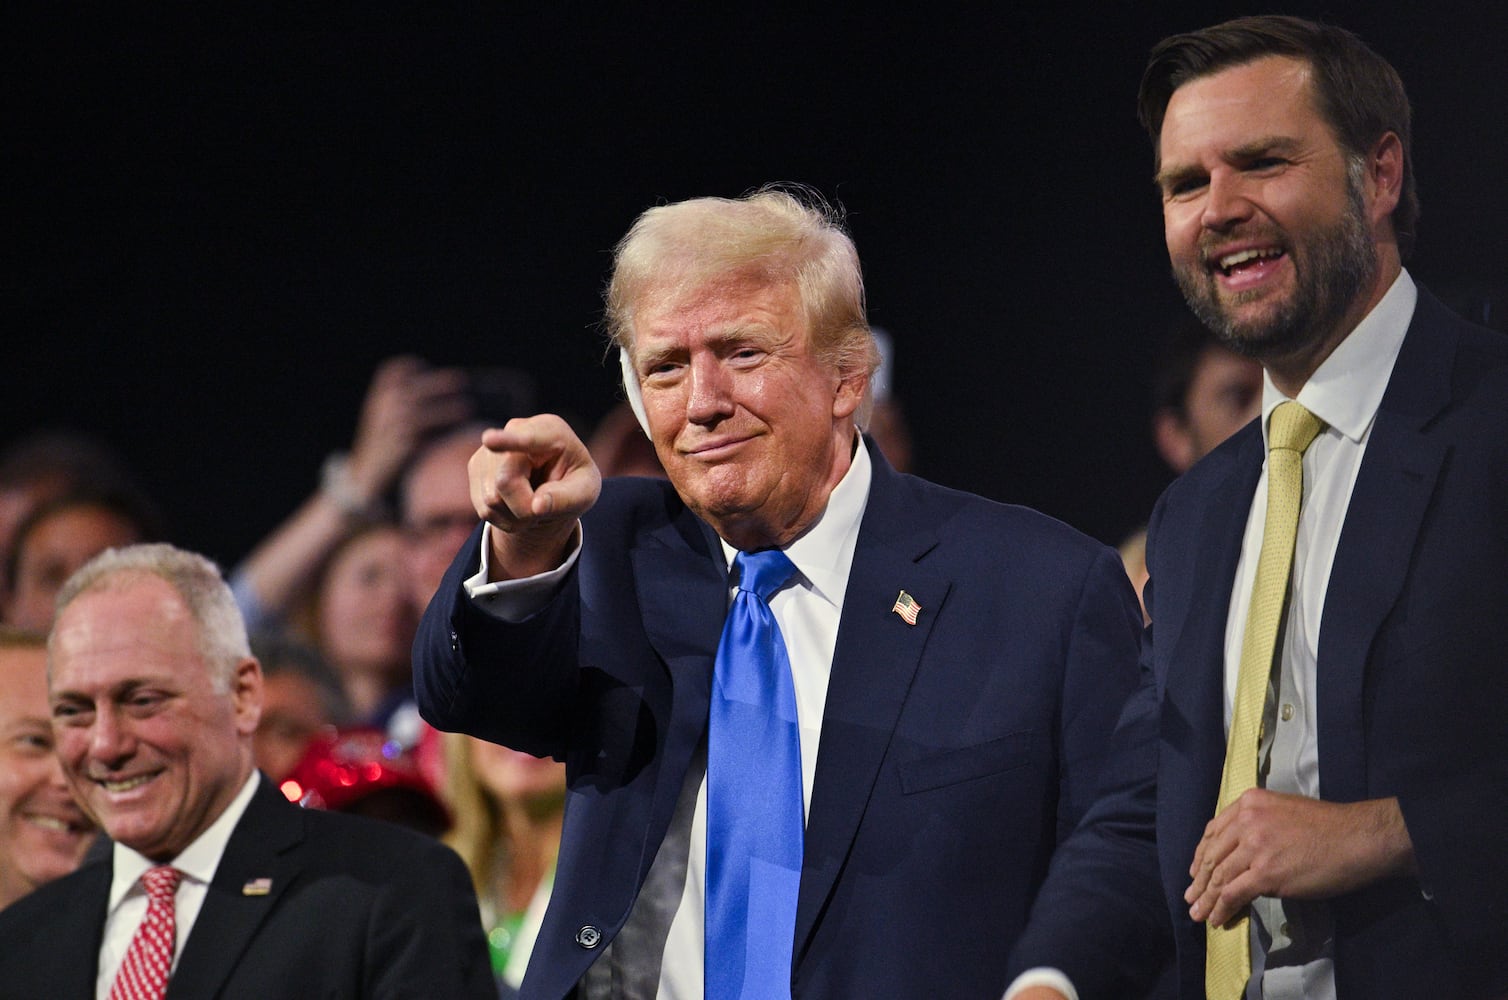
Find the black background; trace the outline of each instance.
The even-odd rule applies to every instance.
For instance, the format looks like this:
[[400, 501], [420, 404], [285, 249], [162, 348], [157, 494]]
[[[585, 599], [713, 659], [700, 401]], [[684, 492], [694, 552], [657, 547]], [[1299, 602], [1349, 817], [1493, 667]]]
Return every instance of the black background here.
[[[1145, 516], [1167, 478], [1149, 444], [1146, 378], [1157, 332], [1180, 306], [1167, 272], [1148, 144], [1134, 120], [1134, 93], [1147, 50], [1160, 36], [1255, 10], [1228, 4], [1069, 3], [1012, 9], [928, 4], [904, 8], [567, 2], [524, 6], [348, 3], [258, 4], [254, 8], [12, 5], [3, 18], [3, 307], [7, 322], [0, 441], [42, 426], [94, 431], [121, 449], [171, 516], [176, 541], [233, 562], [313, 488], [322, 455], [348, 444], [367, 379], [381, 357], [408, 351], [440, 364], [518, 366], [536, 374], [543, 405], [590, 424], [616, 397], [596, 323], [609, 249], [641, 209], [701, 194], [735, 195], [767, 181], [803, 181], [844, 205], [867, 272], [871, 318], [896, 338], [895, 390], [915, 427], [919, 472], [946, 484], [1041, 508], [1111, 542]], [[1447, 296], [1502, 295], [1507, 247], [1503, 190], [1508, 151], [1508, 29], [1495, 5], [1336, 3], [1286, 8], [1348, 25], [1397, 65], [1414, 99], [1416, 164], [1424, 206], [1414, 277]]]

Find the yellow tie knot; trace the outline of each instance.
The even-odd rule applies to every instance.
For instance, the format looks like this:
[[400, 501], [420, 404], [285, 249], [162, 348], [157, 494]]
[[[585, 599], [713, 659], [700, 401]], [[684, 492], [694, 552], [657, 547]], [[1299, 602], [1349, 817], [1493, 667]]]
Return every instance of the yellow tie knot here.
[[1302, 454], [1324, 428], [1325, 423], [1297, 402], [1290, 400], [1278, 405], [1271, 414], [1269, 428], [1269, 450], [1290, 450]]

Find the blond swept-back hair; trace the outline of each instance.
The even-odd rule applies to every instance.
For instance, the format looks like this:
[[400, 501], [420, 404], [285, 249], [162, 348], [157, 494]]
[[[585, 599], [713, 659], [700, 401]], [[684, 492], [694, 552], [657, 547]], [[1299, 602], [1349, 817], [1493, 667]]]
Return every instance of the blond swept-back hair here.
[[[795, 284], [810, 333], [810, 343], [816, 358], [844, 377], [872, 376], [879, 366], [880, 354], [867, 321], [862, 273], [856, 249], [842, 225], [840, 214], [812, 190], [767, 186], [737, 199], [704, 197], [651, 208], [640, 215], [615, 249], [613, 270], [605, 295], [605, 324], [616, 346], [632, 353], [635, 314], [647, 301], [679, 298], [725, 280], [751, 277], [770, 285]], [[857, 424], [866, 427], [872, 404], [872, 385], [866, 389]]]
[[229, 692], [236, 665], [252, 657], [243, 617], [216, 564], [203, 556], [161, 542], [106, 549], [75, 572], [60, 590], [55, 604], [58, 617], [74, 599], [88, 592], [124, 587], [144, 576], [156, 576], [174, 588], [196, 623], [198, 648], [218, 693]]

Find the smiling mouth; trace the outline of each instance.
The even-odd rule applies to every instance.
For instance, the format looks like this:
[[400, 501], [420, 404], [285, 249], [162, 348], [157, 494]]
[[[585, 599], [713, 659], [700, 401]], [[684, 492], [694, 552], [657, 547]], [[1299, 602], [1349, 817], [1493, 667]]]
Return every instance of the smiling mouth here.
[[29, 815], [27, 818], [29, 822], [41, 828], [55, 832], [72, 835], [84, 834], [92, 828], [90, 824], [82, 821], [74, 822], [51, 816]]
[[1212, 260], [1213, 268], [1228, 278], [1251, 269], [1262, 266], [1269, 261], [1274, 261], [1285, 256], [1285, 251], [1275, 247], [1267, 248], [1251, 248], [1223, 255]]
[[726, 452], [746, 442], [749, 438], [740, 437], [704, 443], [690, 449], [685, 453], [688, 457], [697, 458], [713, 457]]
[[127, 792], [144, 785], [155, 779], [159, 772], [151, 773], [123, 779], [94, 779], [95, 783], [109, 793], [116, 794]]

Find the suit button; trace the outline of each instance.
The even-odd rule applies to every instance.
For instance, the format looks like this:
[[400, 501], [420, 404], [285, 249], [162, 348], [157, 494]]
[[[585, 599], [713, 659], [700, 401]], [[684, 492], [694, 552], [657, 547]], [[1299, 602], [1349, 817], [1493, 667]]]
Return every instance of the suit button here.
[[459, 652], [459, 638], [457, 633], [453, 628], [449, 633], [450, 645], [452, 652]]
[[586, 949], [595, 949], [601, 941], [601, 931], [593, 925], [585, 925], [578, 930], [575, 936], [576, 943]]

